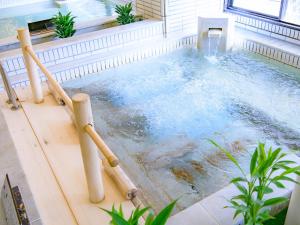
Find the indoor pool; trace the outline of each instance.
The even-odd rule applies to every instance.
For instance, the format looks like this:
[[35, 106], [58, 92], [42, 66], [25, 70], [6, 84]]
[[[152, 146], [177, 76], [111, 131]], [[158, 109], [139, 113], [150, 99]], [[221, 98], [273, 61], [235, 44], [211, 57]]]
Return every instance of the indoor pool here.
[[209, 60], [195, 49], [181, 49], [167, 55], [124, 66], [101, 73], [65, 83], [64, 87], [71, 95], [78, 92], [90, 93], [96, 127], [112, 150], [118, 155], [125, 170], [131, 178], [143, 192], [143, 200], [158, 209], [172, 200], [180, 198], [177, 211], [185, 208], [226, 186], [232, 177], [239, 173], [225, 155], [209, 143], [207, 139], [212, 139], [224, 146], [247, 168], [250, 154], [260, 140], [268, 145], [279, 146], [297, 153], [300, 146], [300, 71], [259, 56], [243, 52], [233, 52], [219, 57], [215, 60]]
[[73, 0], [61, 5], [57, 4], [52, 0], [50, 1], [45, 0], [44, 2], [13, 7], [0, 9], [0, 39], [9, 37], [16, 36], [16, 32], [17, 28], [22, 27], [27, 27], [27, 23], [35, 22], [43, 20], [50, 19], [59, 11], [65, 14], [70, 11], [72, 12], [72, 15], [76, 16], [76, 21], [79, 22], [94, 20], [108, 16], [114, 15], [114, 9], [115, 5], [124, 2], [120, 0]]

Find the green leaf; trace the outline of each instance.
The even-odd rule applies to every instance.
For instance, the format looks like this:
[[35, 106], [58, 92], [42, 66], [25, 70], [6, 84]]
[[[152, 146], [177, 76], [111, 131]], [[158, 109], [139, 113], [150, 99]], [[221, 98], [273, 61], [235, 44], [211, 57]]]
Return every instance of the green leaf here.
[[269, 206], [277, 204], [283, 203], [289, 200], [287, 199], [289, 198], [283, 197], [277, 197], [269, 199], [264, 202], [263, 207]]
[[170, 217], [173, 210], [175, 206], [177, 201], [175, 201], [171, 203], [162, 210], [156, 217], [153, 221], [151, 225], [165, 225], [169, 217]]
[[259, 223], [267, 221], [268, 220], [273, 219], [275, 218], [271, 216], [269, 210], [264, 210], [264, 211], [258, 214], [257, 219], [257, 220]]
[[247, 203], [248, 198], [247, 200], [247, 195], [242, 194], [240, 195], [239, 195], [232, 197], [231, 201], [232, 200], [240, 200], [245, 203]]
[[270, 158], [270, 162], [269, 163], [270, 165], [276, 160], [278, 156], [281, 151], [281, 148], [277, 148], [272, 154]]
[[263, 161], [266, 159], [265, 146], [265, 144], [261, 143], [260, 142], [258, 148], [259, 152], [260, 160]]
[[288, 169], [282, 173], [282, 175], [286, 175], [290, 174], [295, 173], [295, 172], [300, 170], [300, 166], [298, 166]]
[[145, 225], [151, 225], [154, 219], [154, 212], [151, 210], [148, 215], [145, 222]]
[[150, 208], [148, 207], [144, 208], [140, 210], [139, 211], [139, 207], [133, 212], [131, 221], [131, 225], [138, 225], [139, 220]]
[[247, 189], [243, 186], [238, 183], [234, 183], [234, 185], [239, 189], [237, 190], [241, 190], [239, 191], [245, 195], [249, 194], [248, 193]]
[[119, 210], [119, 215], [122, 217], [124, 217], [122, 206], [120, 203]]
[[231, 154], [230, 152], [220, 146], [215, 142], [213, 140], [209, 140], [210, 142], [224, 153], [225, 153], [225, 154], [237, 167], [242, 173], [245, 177], [246, 176], [244, 172], [237, 161]]
[[269, 187], [264, 187], [264, 192], [265, 194], [269, 194], [273, 192], [273, 189]]
[[295, 161], [287, 160], [280, 160], [282, 161], [278, 161], [277, 164], [281, 164], [285, 165], [290, 164], [295, 164], [296, 162]]
[[277, 181], [272, 181], [272, 183], [273, 183], [279, 188], [285, 188], [285, 187], [281, 182]]
[[242, 211], [240, 210], [236, 210], [235, 215], [234, 213], [233, 219], [235, 219], [238, 215], [242, 213]]
[[112, 218], [112, 224], [117, 225], [130, 225], [129, 223], [116, 212], [115, 211], [111, 211], [101, 208], [101, 209], [109, 214]]
[[75, 25], [74, 19], [77, 17], [72, 16], [70, 12], [63, 16], [61, 12], [57, 12], [59, 13], [52, 17], [52, 22], [55, 26], [55, 30], [56, 36], [58, 36], [60, 38], [65, 38], [73, 36], [76, 31], [74, 28], [74, 23]]
[[237, 177], [233, 179], [229, 182], [231, 183], [242, 182], [248, 182], [248, 180], [242, 177]]
[[256, 149], [251, 159], [250, 168], [250, 173], [252, 177], [253, 175], [255, 170], [258, 157], [258, 153], [257, 149]]
[[273, 192], [273, 189], [267, 186], [263, 185], [259, 185], [255, 187], [254, 190], [254, 191], [258, 192], [263, 191], [264, 194], [268, 194]]

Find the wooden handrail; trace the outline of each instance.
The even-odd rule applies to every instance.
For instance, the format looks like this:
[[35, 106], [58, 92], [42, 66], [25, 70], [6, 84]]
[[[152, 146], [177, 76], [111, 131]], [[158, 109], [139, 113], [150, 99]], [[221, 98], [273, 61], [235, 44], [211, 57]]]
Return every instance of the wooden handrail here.
[[69, 97], [60, 85], [53, 77], [53, 76], [49, 70], [43, 65], [33, 50], [30, 46], [26, 46], [25, 49], [26, 52], [30, 55], [37, 65], [45, 75], [52, 86], [59, 94], [66, 105], [73, 111], [73, 106], [71, 98]]
[[119, 165], [119, 160], [117, 157], [110, 149], [105, 143], [98, 133], [96, 132], [94, 128], [91, 124], [87, 124], [84, 128], [87, 133], [92, 139], [97, 146], [100, 151], [103, 155], [108, 161], [110, 165], [110, 166], [115, 167], [118, 165]]
[[[91, 124], [92, 122], [92, 115], [89, 96], [84, 94], [78, 94], [77, 96], [73, 96], [73, 101], [55, 79], [51, 73], [41, 62], [31, 46], [30, 37], [27, 30], [27, 42], [23, 40], [23, 44], [22, 48], [24, 56], [26, 55], [31, 64], [28, 63], [28, 67], [27, 70], [33, 70], [31, 67], [35, 66], [33, 62], [37, 65], [47, 78], [50, 87], [54, 89], [52, 93], [57, 93], [75, 116], [76, 124], [81, 142], [81, 150], [85, 152], [82, 157], [84, 162], [87, 181], [89, 188], [89, 193], [91, 202], [100, 202], [104, 197], [104, 189], [102, 181], [102, 175], [98, 169], [96, 157], [93, 152], [97, 145], [97, 147], [104, 157], [102, 160], [105, 171], [111, 176], [126, 199], [133, 199], [137, 194], [138, 189], [126, 174], [119, 164], [119, 160], [106, 144]], [[32, 71], [31, 87], [32, 85], [36, 103], [42, 102], [43, 97], [38, 77], [38, 70]], [[20, 30], [20, 35], [25, 30]]]
[[[65, 103], [72, 111], [73, 113], [73, 106], [72, 101], [68, 95], [65, 92], [58, 82], [54, 79], [52, 74], [51, 73], [41, 62], [31, 47], [27, 46], [26, 45], [25, 49], [45, 75], [53, 88], [57, 91], [62, 98]], [[112, 152], [99, 135], [90, 124], [85, 125], [85, 130], [89, 135], [97, 146], [98, 148], [108, 161], [111, 166], [114, 167], [118, 165], [119, 161], [115, 154]]]
[[138, 193], [138, 189], [127, 175], [123, 169], [118, 165], [115, 167], [111, 167], [106, 159], [104, 159], [103, 161], [102, 159], [103, 165], [105, 170], [114, 181], [117, 185], [122, 194], [126, 199], [131, 200], [136, 197]]

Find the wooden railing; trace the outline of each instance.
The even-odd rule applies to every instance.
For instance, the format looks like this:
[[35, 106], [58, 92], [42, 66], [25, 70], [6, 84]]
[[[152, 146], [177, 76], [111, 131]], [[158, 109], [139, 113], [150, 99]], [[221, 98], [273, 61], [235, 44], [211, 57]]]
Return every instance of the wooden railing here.
[[[123, 195], [128, 199], [131, 199], [135, 197], [137, 193], [137, 188], [119, 165], [119, 160], [116, 156], [105, 143], [99, 134], [95, 130], [93, 124], [93, 119], [90, 99], [89, 95], [81, 93], [77, 94], [70, 98], [51, 73], [41, 62], [34, 51], [32, 47], [29, 31], [26, 29], [18, 29], [18, 37], [21, 44], [23, 54], [26, 68], [28, 74], [34, 101], [38, 104], [43, 102], [43, 95], [41, 81], [39, 77], [38, 68], [40, 69], [47, 78], [49, 89], [52, 92], [53, 96], [59, 96], [61, 100], [68, 108], [71, 113], [71, 117], [74, 118], [78, 133], [87, 182], [89, 191], [90, 200], [94, 203], [99, 202], [104, 199], [104, 190], [101, 170], [100, 169], [100, 161], [102, 160], [102, 164], [106, 172], [108, 173], [118, 186]], [[97, 151], [98, 149], [102, 158], [102, 159], [99, 159]]]

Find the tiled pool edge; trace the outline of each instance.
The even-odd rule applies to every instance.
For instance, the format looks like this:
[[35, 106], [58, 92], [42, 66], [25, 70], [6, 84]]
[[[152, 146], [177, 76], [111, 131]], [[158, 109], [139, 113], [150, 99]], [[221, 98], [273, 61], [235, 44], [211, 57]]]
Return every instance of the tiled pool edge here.
[[236, 42], [236, 45], [246, 50], [266, 57], [293, 67], [300, 69], [300, 45], [289, 43], [285, 43], [284, 41], [274, 38], [260, 34], [257, 34], [253, 32], [244, 30], [240, 30], [240, 36]]
[[[119, 49], [120, 53], [124, 47], [138, 43], [150, 39], [163, 39], [163, 24], [161, 21], [147, 20], [124, 26], [115, 27], [108, 29], [81, 35], [66, 39], [62, 39], [52, 42], [45, 43], [33, 46], [37, 51], [38, 56], [44, 64], [46, 66], [51, 70], [55, 67], [63, 66], [68, 62], [81, 61], [86, 60], [85, 64], [88, 64], [89, 57], [98, 55], [101, 59], [104, 55], [108, 55], [113, 51]], [[6, 52], [0, 54], [0, 62], [3, 67], [5, 72], [9, 76], [14, 87], [23, 86], [28, 86], [28, 81], [23, 58], [19, 49]], [[79, 74], [81, 77], [87, 73]], [[98, 71], [102, 71], [101, 66]]]

